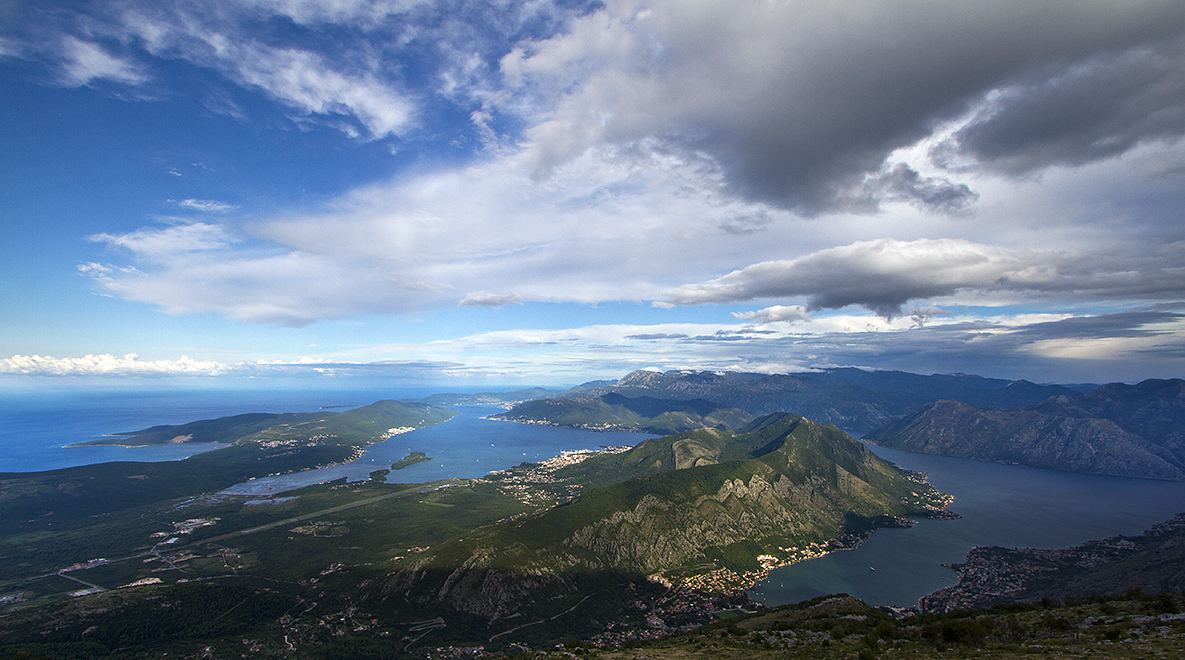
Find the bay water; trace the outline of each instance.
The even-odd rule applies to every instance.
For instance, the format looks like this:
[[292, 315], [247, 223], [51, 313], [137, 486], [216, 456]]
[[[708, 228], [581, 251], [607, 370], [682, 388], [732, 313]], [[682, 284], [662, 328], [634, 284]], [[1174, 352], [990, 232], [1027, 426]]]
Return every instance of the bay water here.
[[486, 417], [504, 410], [491, 406], [451, 406], [461, 414], [446, 422], [395, 436], [383, 442], [369, 446], [361, 458], [348, 464], [316, 470], [256, 479], [224, 491], [233, 494], [266, 494], [345, 477], [350, 481], [365, 480], [373, 470], [386, 469], [413, 451], [422, 452], [433, 458], [392, 472], [385, 478], [392, 483], [419, 483], [451, 478], [474, 478], [525, 462], [537, 462], [551, 458], [565, 451], [592, 450], [615, 445], [632, 445], [654, 436], [640, 433], [598, 432], [491, 420]]
[[911, 606], [923, 595], [957, 583], [957, 574], [942, 564], [962, 562], [972, 547], [990, 545], [1027, 548], [1059, 548], [1117, 535], [1134, 535], [1185, 510], [1185, 483], [1075, 473], [965, 459], [929, 455], [868, 445], [875, 454], [904, 468], [927, 473], [931, 484], [956, 498], [948, 508], [962, 516], [958, 521], [919, 520], [917, 528], [877, 530], [870, 540], [856, 548], [774, 570], [750, 595], [768, 605], [794, 603], [826, 594], [847, 593], [874, 605]]
[[[954, 583], [957, 575], [942, 564], [963, 562], [968, 550], [977, 545], [1056, 548], [1119, 534], [1134, 535], [1185, 510], [1185, 484], [1064, 472], [914, 453], [870, 446], [875, 453], [905, 468], [927, 473], [934, 486], [956, 497], [950, 508], [964, 517], [951, 521], [921, 520], [916, 528], [880, 530], [856, 549], [777, 569], [750, 594], [769, 605], [791, 603], [825, 594], [846, 592], [875, 605], [913, 605], [922, 595]], [[30, 472], [103, 462], [177, 460], [215, 447], [185, 444], [135, 448], [109, 446], [67, 447], [115, 433], [250, 412], [340, 411], [382, 400], [423, 397], [432, 392], [373, 388], [324, 390], [148, 391], [78, 391], [0, 392], [0, 472]], [[385, 469], [412, 451], [421, 451], [434, 458], [390, 473], [387, 481], [410, 483], [457, 477], [476, 477], [526, 461], [540, 461], [566, 451], [635, 444], [650, 436], [626, 433], [603, 433], [485, 420], [500, 409], [487, 406], [459, 406], [460, 415], [447, 422], [390, 438], [369, 448], [359, 460], [343, 466], [255, 480], [231, 488], [230, 493], [264, 494], [344, 477], [353, 480], [366, 479], [372, 470]]]

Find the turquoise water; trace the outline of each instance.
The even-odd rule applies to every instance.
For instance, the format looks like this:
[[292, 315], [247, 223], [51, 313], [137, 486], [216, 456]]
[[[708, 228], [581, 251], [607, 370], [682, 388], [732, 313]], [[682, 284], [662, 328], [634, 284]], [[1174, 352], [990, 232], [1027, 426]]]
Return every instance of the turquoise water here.
[[1185, 510], [1185, 483], [1080, 474], [914, 453], [869, 445], [876, 454], [907, 469], [926, 472], [934, 486], [957, 497], [949, 508], [964, 517], [953, 521], [921, 520], [916, 528], [878, 530], [869, 541], [852, 551], [839, 552], [776, 570], [751, 592], [755, 599], [770, 605], [792, 603], [826, 594], [846, 592], [874, 605], [915, 605], [919, 597], [957, 582], [955, 573], [941, 564], [962, 562], [971, 547], [989, 545], [1012, 547], [1056, 548], [1121, 534], [1134, 535]]

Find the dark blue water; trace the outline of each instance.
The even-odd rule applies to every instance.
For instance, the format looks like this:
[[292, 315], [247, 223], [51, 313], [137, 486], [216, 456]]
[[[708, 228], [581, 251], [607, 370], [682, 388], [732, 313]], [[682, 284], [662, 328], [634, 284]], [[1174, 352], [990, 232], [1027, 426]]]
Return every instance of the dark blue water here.
[[1080, 474], [929, 455], [870, 446], [876, 454], [905, 468], [928, 473], [931, 484], [956, 498], [949, 508], [964, 517], [953, 521], [921, 520], [916, 528], [878, 530], [869, 541], [853, 551], [839, 552], [776, 570], [751, 593], [756, 599], [771, 605], [792, 603], [830, 593], [848, 593], [875, 605], [914, 605], [921, 596], [957, 582], [955, 573], [940, 564], [962, 562], [971, 547], [989, 545], [1050, 548], [1063, 547], [1120, 534], [1134, 535], [1185, 510], [1185, 483]]

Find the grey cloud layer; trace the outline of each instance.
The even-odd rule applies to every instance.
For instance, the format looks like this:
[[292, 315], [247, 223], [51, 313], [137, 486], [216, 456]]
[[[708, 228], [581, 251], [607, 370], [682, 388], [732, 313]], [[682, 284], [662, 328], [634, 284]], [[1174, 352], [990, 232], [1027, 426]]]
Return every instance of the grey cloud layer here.
[[[612, 0], [594, 11], [552, 3], [500, 3], [490, 7], [465, 2], [253, 0], [233, 4], [207, 0], [187, 3], [151, 2], [94, 3], [77, 16], [63, 10], [52, 22], [4, 31], [5, 50], [24, 57], [58, 59], [64, 84], [85, 85], [100, 79], [135, 86], [151, 80], [150, 58], [181, 59], [216, 70], [238, 86], [261, 91], [303, 117], [334, 124], [367, 137], [400, 136], [421, 125], [432, 99], [450, 99], [474, 114], [473, 131], [488, 132], [495, 111], [527, 120], [523, 136], [486, 135], [483, 139], [519, 139], [543, 173], [601, 143], [628, 145], [648, 138], [712, 157], [735, 193], [810, 214], [835, 209], [874, 212], [883, 201], [902, 200], [941, 212], [964, 212], [976, 194], [964, 184], [885, 161], [893, 151], [931, 135], [943, 122], [971, 119], [932, 151], [939, 162], [958, 171], [972, 165], [1010, 173], [1025, 173], [1056, 164], [1076, 165], [1120, 154], [1147, 140], [1179, 138], [1185, 130], [1185, 4], [1171, 0], [1049, 2], [913, 0], [899, 2], [806, 0], [779, 3], [654, 0], [647, 2]], [[282, 17], [304, 31], [278, 29]], [[18, 5], [14, 15], [34, 15]]]
[[1104, 299], [1151, 300], [1185, 297], [1185, 277], [1178, 266], [1180, 246], [1168, 246], [1160, 255], [1134, 258], [1101, 251], [1093, 254], [1046, 250], [1011, 250], [955, 239], [904, 241], [883, 239], [827, 249], [797, 259], [757, 263], [700, 284], [686, 285], [672, 292], [671, 301], [680, 304], [728, 303], [764, 299], [807, 297], [809, 310], [836, 309], [858, 304], [888, 319], [901, 315], [903, 306], [911, 300], [930, 299], [968, 291], [1009, 293], [1030, 300], [1054, 295], [1060, 300]]
[[1073, 166], [1121, 154], [1141, 141], [1179, 138], [1185, 131], [1185, 39], [1178, 38], [1136, 46], [1117, 54], [1099, 54], [1051, 75], [1030, 75], [1003, 89], [997, 97], [984, 105], [970, 122], [932, 152], [940, 161], [970, 157], [985, 167], [1011, 174], [1023, 174], [1054, 165]]
[[[597, 141], [624, 142], [657, 135], [690, 149], [704, 149], [722, 163], [729, 182], [742, 194], [809, 212], [851, 206], [851, 191], [879, 170], [889, 153], [925, 137], [941, 122], [955, 119], [1004, 88], [1008, 92], [945, 146], [950, 153], [993, 163], [1006, 156], [1072, 164], [1117, 154], [1142, 140], [1181, 135], [1179, 74], [1185, 67], [1177, 42], [1185, 32], [1185, 5], [1174, 1], [1021, 3], [999, 0], [963, 3], [942, 0], [766, 3], [657, 2], [641, 7], [629, 2], [608, 2], [606, 10], [577, 21], [570, 33], [516, 51], [502, 63], [512, 81], [526, 80], [554, 96], [556, 105], [530, 133], [536, 158], [547, 167]], [[572, 70], [591, 72], [574, 82]], [[949, 202], [948, 195], [938, 194], [937, 207]], [[1060, 121], [1072, 109], [1069, 125]]]

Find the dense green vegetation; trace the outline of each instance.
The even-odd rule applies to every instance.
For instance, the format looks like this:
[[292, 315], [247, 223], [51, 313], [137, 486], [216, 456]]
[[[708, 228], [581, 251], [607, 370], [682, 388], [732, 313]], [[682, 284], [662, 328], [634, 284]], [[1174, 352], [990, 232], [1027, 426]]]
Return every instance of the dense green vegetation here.
[[[474, 528], [526, 510], [518, 500], [501, 495], [492, 483], [475, 482], [467, 486], [443, 487], [457, 482], [425, 486], [339, 481], [289, 492], [264, 500], [216, 495], [158, 504], [109, 516], [106, 525], [97, 524], [41, 547], [33, 547], [11, 559], [38, 564], [41, 572], [21, 581], [8, 572], [0, 586], [0, 596], [20, 595], [22, 599], [0, 617], [0, 650], [36, 621], [56, 629], [73, 625], [106, 617], [123, 629], [123, 611], [134, 621], [160, 603], [181, 615], [189, 611], [198, 627], [208, 611], [218, 611], [211, 598], [287, 603], [279, 613], [269, 610], [260, 614], [266, 621], [247, 618], [243, 630], [209, 629], [147, 628], [153, 649], [200, 649], [196, 641], [238, 634], [263, 636], [259, 643], [284, 649], [283, 635], [312, 649], [338, 641], [325, 625], [343, 626], [340, 617], [349, 611], [361, 622], [355, 603], [362, 584], [382, 577], [400, 560]], [[111, 562], [65, 573], [110, 591], [62, 602], [57, 595], [84, 587], [56, 573], [69, 564], [102, 556]], [[99, 657], [107, 654], [89, 646], [66, 647], [55, 641], [53, 646], [37, 646], [37, 652], [58, 657]], [[232, 596], [205, 595], [201, 601], [174, 598], [174, 590], [200, 584], [211, 590], [229, 589]], [[387, 621], [416, 620], [425, 608], [408, 609], [377, 607]], [[158, 578], [162, 584], [117, 590], [143, 578]], [[74, 641], [96, 641], [73, 631]], [[78, 554], [111, 549], [128, 553]], [[112, 644], [127, 645], [127, 640], [116, 635]], [[192, 527], [193, 520], [213, 523]], [[189, 534], [176, 533], [189, 526]]]
[[[779, 545], [819, 542], [874, 526], [877, 515], [928, 511], [923, 503], [902, 500], [902, 493], [927, 491], [940, 506], [941, 496], [878, 461], [842, 432], [790, 415], [771, 417], [736, 435], [707, 429], [645, 442], [636, 449], [520, 466], [482, 479], [413, 486], [371, 481], [355, 483], [335, 482], [262, 499], [185, 492], [215, 478], [194, 468], [209, 460], [211, 470], [220, 469], [218, 456], [250, 456], [249, 452], [278, 452], [274, 459], [298, 460], [312, 448], [291, 439], [333, 432], [358, 439], [388, 424], [380, 415], [381, 424], [338, 416], [287, 423], [256, 432], [229, 448], [187, 460], [191, 481], [150, 471], [169, 464], [117, 464], [71, 473], [73, 484], [54, 474], [16, 485], [69, 486], [47, 499], [71, 497], [70, 488], [113, 491], [127, 481], [141, 494], [121, 492], [119, 506], [58, 518], [56, 513], [9, 526], [0, 540], [0, 598], [8, 599], [0, 634], [1, 648], [72, 657], [123, 653], [111, 647], [192, 654], [200, 642], [218, 648], [266, 648], [277, 654], [298, 645], [302, 657], [334, 657], [337, 652], [395, 654], [428, 633], [435, 644], [486, 642], [499, 649], [598, 633], [609, 623], [645, 630], [646, 607], [671, 598], [668, 588], [646, 577], [658, 569], [675, 580], [721, 569], [738, 572], [760, 568], [754, 557]], [[22, 630], [43, 626], [60, 630], [78, 607], [78, 626], [87, 621], [105, 631], [117, 622], [93, 623], [120, 611], [136, 621], [161, 602], [175, 612], [198, 607], [217, 611], [219, 599], [261, 602], [259, 611], [232, 630], [194, 616], [188, 628], [165, 620], [142, 640], [111, 631], [111, 636], [38, 637], [38, 646], [16, 646]], [[242, 590], [222, 596], [172, 591], [187, 585]], [[688, 605], [665, 615], [702, 623], [704, 608]], [[733, 598], [721, 584], [700, 596], [715, 607]], [[89, 589], [108, 590], [63, 602], [62, 594]], [[710, 527], [725, 530], [724, 536], [703, 536]], [[39, 498], [9, 498], [30, 507]], [[267, 606], [288, 604], [279, 616]]]
[[433, 457], [427, 456], [424, 452], [412, 451], [404, 458], [391, 465], [391, 470], [399, 470], [414, 464], [434, 459]]
[[112, 444], [139, 446], [169, 443], [230, 443], [253, 441], [302, 439], [320, 430], [320, 435], [333, 435], [346, 442], [360, 442], [367, 445], [391, 427], [419, 428], [442, 422], [454, 416], [455, 412], [427, 404], [386, 400], [340, 413], [326, 411], [306, 413], [250, 413], [177, 425], [162, 425], [136, 431], [114, 433], [103, 439], [78, 444], [78, 446]]
[[283, 414], [261, 413], [249, 413], [210, 420], [202, 420], [179, 425], [162, 425], [136, 431], [114, 433], [100, 440], [78, 443], [73, 446], [104, 445], [115, 444], [129, 446], [144, 446], [180, 442], [191, 443], [212, 442], [229, 443], [251, 434], [281, 423], [292, 424], [323, 417], [321, 413], [287, 413]]

